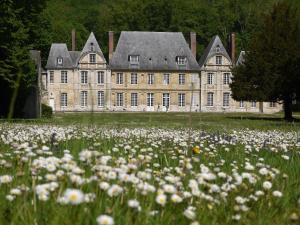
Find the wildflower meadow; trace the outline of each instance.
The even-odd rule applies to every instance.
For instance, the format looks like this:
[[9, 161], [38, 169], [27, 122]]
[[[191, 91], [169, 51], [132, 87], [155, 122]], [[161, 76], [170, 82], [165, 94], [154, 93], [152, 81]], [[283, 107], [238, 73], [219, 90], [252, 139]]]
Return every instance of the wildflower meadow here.
[[218, 132], [196, 128], [120, 127], [70, 124], [28, 123], [10, 123], [2, 122], [0, 128], [0, 225], [48, 224], [52, 225], [97, 224], [101, 225], [124, 224], [132, 225], [141, 224], [190, 224], [194, 225], [219, 224], [254, 224], [258, 225], [277, 224], [299, 224], [300, 200], [300, 138], [296, 130], [287, 131], [278, 129], [263, 130], [232, 128]]

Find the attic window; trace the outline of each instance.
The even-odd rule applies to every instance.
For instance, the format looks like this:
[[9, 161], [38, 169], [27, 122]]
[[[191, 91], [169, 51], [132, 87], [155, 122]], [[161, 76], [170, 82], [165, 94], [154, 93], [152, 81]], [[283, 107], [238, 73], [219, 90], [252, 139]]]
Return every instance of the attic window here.
[[90, 63], [96, 63], [96, 54], [89, 54]]
[[178, 56], [177, 55], [176, 60], [177, 65], [186, 65], [186, 61], [187, 61], [185, 56]]
[[216, 52], [219, 53], [220, 51], [220, 46], [218, 44], [216, 47]]
[[57, 60], [57, 65], [63, 65], [63, 58], [62, 57], [58, 57]]
[[138, 64], [139, 62], [139, 56], [137, 55], [130, 55], [129, 58], [129, 62], [132, 64]]

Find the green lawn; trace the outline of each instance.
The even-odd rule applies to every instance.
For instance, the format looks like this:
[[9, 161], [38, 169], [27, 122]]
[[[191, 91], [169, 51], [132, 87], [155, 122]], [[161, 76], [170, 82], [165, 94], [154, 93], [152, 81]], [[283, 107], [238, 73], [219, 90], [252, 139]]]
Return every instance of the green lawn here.
[[162, 128], [166, 127], [171, 128], [187, 128], [189, 127], [207, 130], [215, 130], [240, 129], [245, 128], [267, 130], [271, 129], [292, 130], [300, 130], [300, 114], [294, 114], [295, 122], [290, 123], [286, 122], [282, 119], [283, 115], [281, 113], [275, 114], [232, 113], [169, 113], [128, 113], [124, 112], [120, 113], [116, 112], [110, 113], [73, 113], [55, 114], [53, 119], [44, 121], [46, 122], [58, 124], [87, 124], [124, 127], [158, 127]]

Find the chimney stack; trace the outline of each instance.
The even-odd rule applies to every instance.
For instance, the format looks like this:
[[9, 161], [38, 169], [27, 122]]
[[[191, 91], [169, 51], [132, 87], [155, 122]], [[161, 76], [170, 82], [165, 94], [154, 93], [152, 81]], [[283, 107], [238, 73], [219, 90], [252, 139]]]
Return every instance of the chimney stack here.
[[76, 36], [75, 29], [72, 29], [72, 51], [75, 51], [76, 49]]
[[237, 63], [236, 62], [235, 57], [236, 46], [235, 41], [235, 34], [233, 31], [230, 35], [230, 56], [233, 64]]
[[109, 63], [111, 60], [113, 55], [114, 49], [114, 33], [113, 31], [109, 31]]
[[190, 32], [190, 48], [194, 57], [196, 58], [196, 49], [197, 45], [196, 38], [196, 33], [194, 32]]

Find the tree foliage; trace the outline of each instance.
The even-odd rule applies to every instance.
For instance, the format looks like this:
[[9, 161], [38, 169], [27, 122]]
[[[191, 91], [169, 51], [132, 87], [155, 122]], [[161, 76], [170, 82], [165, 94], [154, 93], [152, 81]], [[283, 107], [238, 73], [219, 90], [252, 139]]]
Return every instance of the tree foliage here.
[[241, 100], [274, 101], [284, 102], [285, 119], [289, 120], [292, 119], [291, 105], [293, 100], [300, 100], [300, 18], [294, 8], [289, 4], [282, 2], [275, 5], [270, 13], [265, 15], [257, 33], [254, 35], [246, 52], [244, 63], [236, 67], [233, 71], [233, 81], [231, 85], [234, 99]]

